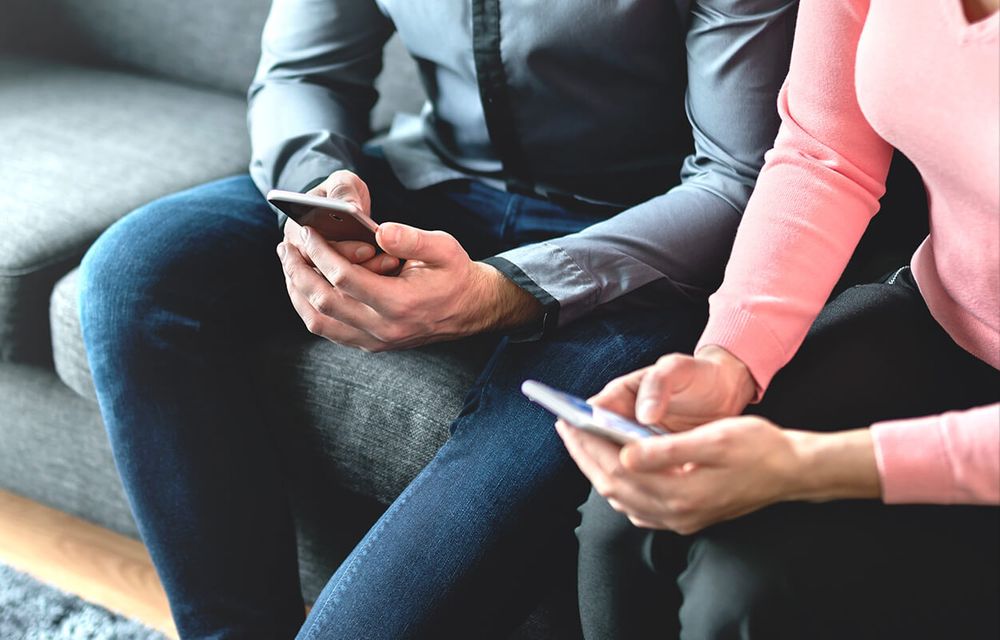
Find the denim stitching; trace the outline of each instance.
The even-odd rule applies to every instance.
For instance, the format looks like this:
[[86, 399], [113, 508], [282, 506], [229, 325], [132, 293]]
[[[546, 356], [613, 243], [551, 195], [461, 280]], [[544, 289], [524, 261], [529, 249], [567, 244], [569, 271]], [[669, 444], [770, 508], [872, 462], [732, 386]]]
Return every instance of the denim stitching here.
[[356, 551], [355, 557], [351, 561], [344, 569], [342, 577], [338, 580], [310, 625], [304, 640], [318, 639], [318, 630], [330, 617], [329, 609], [330, 605], [339, 603], [341, 594], [345, 591], [358, 571], [358, 566], [362, 559], [367, 556], [372, 546], [377, 542], [382, 532], [400, 509], [404, 506], [413, 492], [422, 484], [437, 461], [436, 457], [425, 468], [409, 485], [389, 509], [383, 515], [372, 529], [368, 538]]
[[519, 196], [515, 195], [510, 195], [501, 224], [501, 227], [499, 231], [498, 238], [505, 246], [509, 241], [508, 232], [514, 225], [514, 221], [520, 209], [519, 202]]

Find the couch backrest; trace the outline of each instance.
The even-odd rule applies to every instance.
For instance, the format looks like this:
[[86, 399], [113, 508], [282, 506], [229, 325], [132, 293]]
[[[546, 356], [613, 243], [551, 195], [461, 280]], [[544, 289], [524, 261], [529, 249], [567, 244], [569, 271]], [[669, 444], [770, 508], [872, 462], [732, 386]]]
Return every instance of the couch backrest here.
[[[0, 48], [12, 48], [70, 58], [83, 63], [108, 64], [242, 94], [250, 84], [260, 53], [260, 35], [272, 0], [0, 0]], [[419, 110], [424, 94], [419, 82], [416, 65], [395, 37], [386, 49], [385, 70], [377, 83], [383, 97], [372, 115], [375, 130], [386, 128], [393, 112]]]
[[271, 0], [6, 0], [20, 6], [35, 33], [31, 35], [29, 45], [34, 49], [51, 47], [56, 53], [114, 64], [149, 73], [232, 91], [244, 91], [249, 83], [259, 56], [261, 31]]

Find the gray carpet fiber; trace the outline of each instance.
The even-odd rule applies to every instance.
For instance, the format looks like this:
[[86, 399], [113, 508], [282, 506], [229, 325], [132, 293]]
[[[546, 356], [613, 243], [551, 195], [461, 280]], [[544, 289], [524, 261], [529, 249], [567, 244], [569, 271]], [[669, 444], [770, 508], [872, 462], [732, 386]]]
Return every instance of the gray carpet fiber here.
[[16, 571], [0, 564], [0, 640], [165, 640], [164, 636], [136, 622], [129, 620], [44, 584], [27, 575]]

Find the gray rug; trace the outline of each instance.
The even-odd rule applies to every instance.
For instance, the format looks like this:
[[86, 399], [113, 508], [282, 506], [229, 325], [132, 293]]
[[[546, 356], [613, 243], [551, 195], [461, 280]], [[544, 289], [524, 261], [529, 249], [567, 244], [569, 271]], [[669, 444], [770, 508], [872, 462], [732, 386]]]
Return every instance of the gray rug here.
[[165, 640], [165, 636], [138, 623], [127, 619], [42, 583], [29, 576], [0, 564], [0, 640]]

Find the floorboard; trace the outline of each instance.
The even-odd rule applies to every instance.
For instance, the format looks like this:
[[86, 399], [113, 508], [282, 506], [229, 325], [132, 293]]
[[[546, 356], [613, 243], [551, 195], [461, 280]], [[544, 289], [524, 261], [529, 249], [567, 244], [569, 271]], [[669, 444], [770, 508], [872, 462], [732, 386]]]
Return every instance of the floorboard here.
[[171, 638], [177, 637], [170, 615], [166, 597], [147, 552], [142, 544], [132, 539], [10, 493], [0, 490], [0, 561], [29, 574], [51, 585], [164, 632]]

